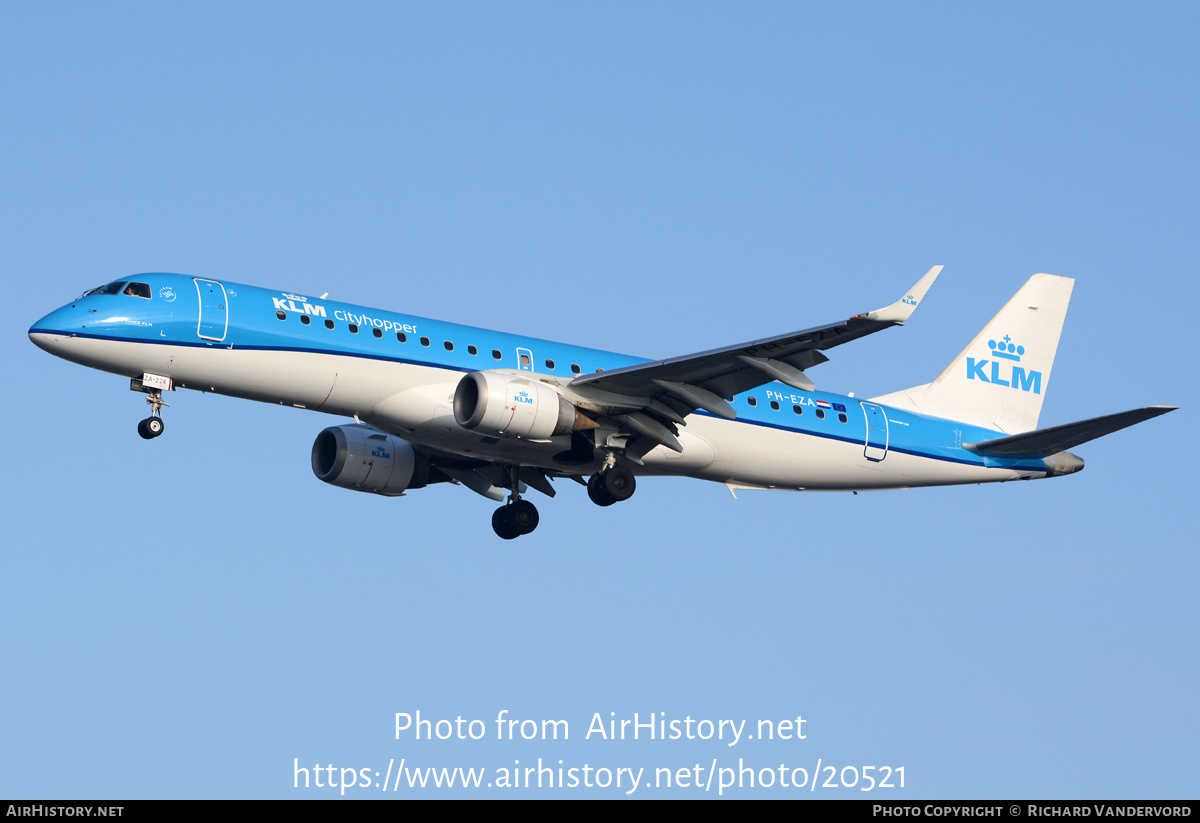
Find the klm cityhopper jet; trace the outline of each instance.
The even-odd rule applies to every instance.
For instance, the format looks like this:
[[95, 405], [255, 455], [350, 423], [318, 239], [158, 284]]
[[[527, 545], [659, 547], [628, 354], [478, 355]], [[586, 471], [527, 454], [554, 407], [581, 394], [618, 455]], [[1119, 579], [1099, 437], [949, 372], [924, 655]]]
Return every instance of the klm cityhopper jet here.
[[605, 507], [633, 495], [636, 475], [681, 475], [726, 483], [732, 489], [861, 490], [1035, 479], [1076, 473], [1084, 462], [1066, 449], [1172, 410], [1154, 406], [1043, 429], [1036, 428], [1074, 281], [1045, 274], [1034, 275], [932, 383], [868, 400], [818, 391], [805, 372], [827, 360], [827, 350], [908, 320], [942, 268], [933, 268], [897, 303], [844, 321], [682, 357], [654, 361], [222, 281], [167, 273], [141, 274], [94, 289], [35, 323], [28, 333], [34, 344], [59, 357], [131, 378], [131, 389], [146, 394], [152, 414], [137, 427], [146, 440], [163, 434], [163, 391], [190, 388], [350, 417], [356, 422], [324, 429], [313, 442], [312, 468], [320, 480], [349, 489], [394, 497], [436, 482], [454, 482], [504, 504], [491, 517], [495, 533], [507, 540], [533, 531], [539, 520], [535, 505], [521, 497], [529, 487], [553, 497], [552, 478], [570, 478], [586, 486], [592, 502]]

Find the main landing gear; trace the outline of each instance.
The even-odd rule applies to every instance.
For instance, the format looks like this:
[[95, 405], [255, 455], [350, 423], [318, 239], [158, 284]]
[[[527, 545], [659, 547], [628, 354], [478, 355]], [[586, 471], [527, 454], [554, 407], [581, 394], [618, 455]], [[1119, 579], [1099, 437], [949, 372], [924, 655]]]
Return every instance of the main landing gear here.
[[587, 483], [588, 495], [593, 502], [600, 506], [608, 506], [629, 499], [634, 493], [636, 486], [634, 474], [627, 468], [617, 465], [613, 465], [597, 474], [592, 476]]
[[507, 478], [506, 487], [511, 490], [507, 503], [495, 511], [492, 517], [492, 525], [496, 534], [503, 539], [510, 540], [522, 535], [532, 533], [539, 523], [539, 515], [534, 503], [521, 499], [519, 491], [521, 487], [518, 468], [514, 466], [507, 466], [506, 471]]
[[539, 515], [534, 504], [526, 500], [517, 499], [514, 494], [507, 503], [496, 510], [492, 517], [492, 525], [495, 532], [499, 537], [508, 540], [522, 535], [531, 533], [537, 526], [539, 521]]
[[[496, 534], [503, 539], [510, 540], [522, 535], [531, 533], [538, 526], [539, 514], [533, 503], [522, 499], [519, 492], [523, 487], [520, 481], [518, 466], [507, 466], [504, 486], [511, 491], [506, 504], [495, 510], [492, 517], [492, 526]], [[591, 477], [587, 483], [589, 498], [598, 505], [607, 506], [629, 499], [635, 491], [636, 483], [634, 473], [627, 468], [616, 464], [615, 458], [610, 456], [607, 461], [607, 467]]]

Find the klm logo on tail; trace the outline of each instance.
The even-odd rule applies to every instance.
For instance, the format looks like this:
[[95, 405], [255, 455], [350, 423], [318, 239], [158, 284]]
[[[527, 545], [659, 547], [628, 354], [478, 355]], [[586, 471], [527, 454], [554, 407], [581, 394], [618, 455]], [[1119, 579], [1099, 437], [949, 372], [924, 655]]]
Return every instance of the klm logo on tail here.
[[992, 359], [977, 359], [970, 357], [966, 359], [968, 379], [981, 381], [1037, 394], [1041, 393], [1042, 373], [1035, 370], [1027, 371], [1019, 365], [1013, 365], [1002, 374], [1003, 360], [1018, 364], [1025, 353], [1025, 346], [1015, 345], [1007, 334], [1001, 341], [992, 340], [988, 341]]

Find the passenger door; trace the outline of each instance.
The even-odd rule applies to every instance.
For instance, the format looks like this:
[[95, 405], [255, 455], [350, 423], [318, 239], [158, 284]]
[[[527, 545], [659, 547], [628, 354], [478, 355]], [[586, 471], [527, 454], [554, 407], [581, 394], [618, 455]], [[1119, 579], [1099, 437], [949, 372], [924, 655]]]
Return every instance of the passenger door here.
[[228, 323], [227, 296], [223, 284], [217, 281], [194, 279], [199, 295], [199, 315], [197, 331], [201, 339], [218, 342], [223, 341], [227, 335]]
[[872, 403], [860, 402], [866, 418], [866, 434], [864, 454], [867, 459], [876, 462], [880, 462], [886, 457], [888, 442], [888, 426], [886, 414], [882, 407]]

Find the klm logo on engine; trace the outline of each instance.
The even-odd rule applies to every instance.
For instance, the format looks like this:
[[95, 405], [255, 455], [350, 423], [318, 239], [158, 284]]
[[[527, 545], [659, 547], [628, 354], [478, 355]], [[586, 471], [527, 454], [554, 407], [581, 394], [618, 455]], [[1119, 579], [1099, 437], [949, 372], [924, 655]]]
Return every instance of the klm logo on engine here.
[[534, 401], [527, 391], [521, 390], [514, 394], [513, 401], [518, 404], [533, 404]]
[[[988, 340], [992, 359], [983, 359], [967, 358], [967, 377], [971, 380], [977, 379], [984, 382], [1040, 394], [1042, 378], [1041, 372], [1033, 370], [1027, 371], [1017, 364], [1025, 353], [1025, 346], [1015, 345], [1007, 334], [1002, 340]], [[1008, 361], [1015, 365], [1010, 366], [1002, 361]]]
[[326, 317], [326, 312], [323, 305], [313, 305], [308, 303], [306, 297], [282, 292], [284, 298], [272, 298], [275, 310], [282, 310], [322, 317]]
[[391, 459], [391, 454], [384, 449], [376, 447], [371, 450], [371, 456], [375, 458], [387, 459]]

